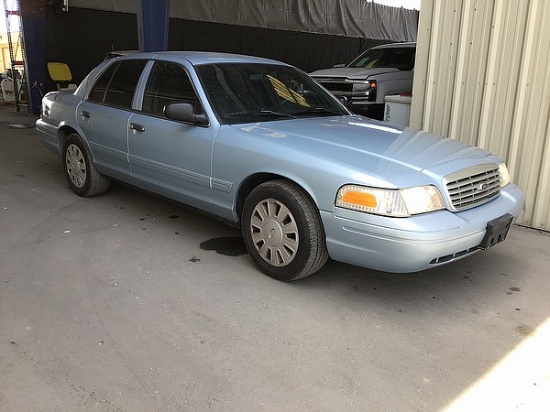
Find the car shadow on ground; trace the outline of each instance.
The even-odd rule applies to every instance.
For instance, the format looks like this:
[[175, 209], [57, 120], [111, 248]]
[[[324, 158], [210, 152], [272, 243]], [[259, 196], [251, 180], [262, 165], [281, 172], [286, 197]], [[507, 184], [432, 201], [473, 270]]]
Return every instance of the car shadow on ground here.
[[[399, 313], [427, 306], [445, 311], [464, 310], [464, 306], [470, 306], [472, 313], [480, 312], [475, 306], [497, 306], [522, 290], [517, 286], [525, 270], [523, 262], [508, 253], [509, 242], [505, 242], [485, 252], [481, 251], [464, 259], [442, 266], [420, 272], [404, 274], [391, 274], [349, 265], [329, 259], [326, 264], [319, 272], [300, 280], [288, 283], [272, 280], [257, 269], [247, 254], [240, 230], [180, 204], [156, 195], [147, 193], [121, 183], [113, 183], [109, 191], [101, 197], [122, 197], [121, 203], [139, 205], [141, 219], [148, 219], [146, 210], [150, 210], [149, 216], [158, 216], [157, 224], [166, 226], [166, 231], [189, 231], [189, 225], [193, 226], [197, 253], [208, 252], [222, 255], [221, 259], [245, 259], [255, 275], [280, 283], [283, 288], [292, 288], [309, 294], [330, 295], [346, 301], [346, 304], [364, 304], [366, 300], [372, 304], [377, 303], [386, 308], [393, 307]], [[236, 272], [231, 276], [240, 276]]]

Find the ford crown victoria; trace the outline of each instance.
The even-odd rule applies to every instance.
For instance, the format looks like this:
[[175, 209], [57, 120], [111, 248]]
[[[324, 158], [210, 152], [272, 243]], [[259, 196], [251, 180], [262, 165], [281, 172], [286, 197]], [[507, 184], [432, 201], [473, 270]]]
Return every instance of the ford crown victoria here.
[[45, 145], [60, 156], [69, 186], [78, 196], [96, 196], [107, 191], [111, 179], [125, 182], [199, 209], [240, 228], [251, 259], [266, 274], [288, 282], [317, 272], [328, 258], [386, 272], [414, 272], [450, 263], [503, 241], [522, 208], [523, 194], [512, 182], [502, 159], [481, 149], [414, 129], [397, 127], [351, 114], [338, 100], [302, 71], [278, 61], [237, 55], [196, 52], [161, 52], [129, 55], [104, 61], [87, 76], [74, 93], [52, 92], [43, 97], [41, 118], [36, 123]]

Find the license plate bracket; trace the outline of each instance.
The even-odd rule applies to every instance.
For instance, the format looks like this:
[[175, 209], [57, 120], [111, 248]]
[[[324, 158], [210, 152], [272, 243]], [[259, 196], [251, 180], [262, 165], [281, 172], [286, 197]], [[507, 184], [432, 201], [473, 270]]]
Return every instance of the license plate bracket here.
[[477, 248], [479, 249], [486, 250], [505, 240], [513, 221], [513, 216], [509, 214], [504, 215], [491, 221], [487, 224], [487, 228], [486, 233], [484, 238], [480, 244]]

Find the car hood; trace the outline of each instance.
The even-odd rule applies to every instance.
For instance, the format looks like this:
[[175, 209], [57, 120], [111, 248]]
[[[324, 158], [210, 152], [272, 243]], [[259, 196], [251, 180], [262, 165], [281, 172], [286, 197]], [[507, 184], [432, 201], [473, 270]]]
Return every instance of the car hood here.
[[363, 68], [334, 68], [330, 69], [319, 70], [311, 73], [310, 72], [310, 76], [317, 78], [339, 78], [357, 80], [364, 80], [371, 76], [381, 74], [381, 73], [398, 72], [399, 70], [395, 68], [371, 68], [367, 69]]
[[488, 157], [496, 163], [499, 159], [482, 149], [461, 143], [455, 140], [410, 128], [395, 127], [387, 123], [372, 120], [358, 115], [290, 120], [234, 126], [244, 132], [253, 134], [260, 138], [272, 140], [273, 144], [270, 150], [277, 151], [276, 157], [298, 156], [304, 162], [308, 160], [329, 167], [343, 166], [361, 173], [366, 172], [399, 185], [400, 179], [395, 177], [406, 177], [414, 173], [429, 170], [428, 174], [433, 173], [437, 165], [454, 164], [450, 168], [438, 168], [443, 173], [485, 162]]

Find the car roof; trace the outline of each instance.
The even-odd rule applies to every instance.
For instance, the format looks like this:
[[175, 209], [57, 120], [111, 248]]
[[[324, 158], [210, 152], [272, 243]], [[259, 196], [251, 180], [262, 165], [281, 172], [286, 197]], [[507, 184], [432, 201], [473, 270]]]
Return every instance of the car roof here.
[[171, 60], [176, 61], [181, 60], [185, 60], [194, 65], [198, 65], [216, 63], [262, 63], [283, 65], [287, 65], [282, 62], [270, 59], [258, 57], [235, 54], [214, 52], [192, 51], [163, 51], [161, 52], [133, 53], [120, 57], [120, 59], [138, 59], [142, 58], [149, 59]]

